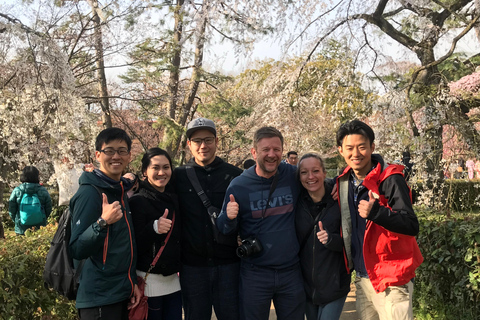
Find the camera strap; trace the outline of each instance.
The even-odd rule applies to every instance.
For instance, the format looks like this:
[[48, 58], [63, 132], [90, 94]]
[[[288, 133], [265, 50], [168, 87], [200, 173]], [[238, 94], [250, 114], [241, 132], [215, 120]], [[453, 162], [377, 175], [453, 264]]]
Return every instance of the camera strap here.
[[267, 209], [268, 208], [270, 203], [271, 197], [275, 190], [278, 183], [278, 169], [277, 172], [274, 174], [272, 183], [271, 184], [268, 198], [265, 207], [262, 212], [262, 219], [265, 218], [265, 214]]
[[191, 166], [186, 166], [186, 174], [197, 194], [201, 200], [211, 218], [213, 224], [215, 224], [214, 220], [218, 217], [219, 213], [220, 212], [216, 212], [209, 199], [206, 195], [201, 186], [197, 176], [193, 167]]

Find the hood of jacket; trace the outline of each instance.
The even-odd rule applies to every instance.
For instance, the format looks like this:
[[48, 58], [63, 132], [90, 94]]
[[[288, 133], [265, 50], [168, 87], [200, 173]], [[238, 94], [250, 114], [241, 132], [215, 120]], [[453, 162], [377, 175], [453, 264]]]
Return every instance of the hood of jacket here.
[[120, 181], [117, 181], [110, 178], [98, 169], [96, 169], [92, 172], [83, 172], [79, 179], [79, 185], [93, 185], [98, 187], [102, 189], [119, 191], [122, 192], [122, 184], [124, 187], [127, 182], [125, 178], [122, 177]]
[[19, 187], [19, 189], [23, 192], [21, 193], [33, 194], [38, 193], [38, 190], [42, 187], [39, 183], [23, 182]]
[[223, 163], [225, 162], [220, 158], [221, 157], [216, 156], [212, 163], [209, 164], [205, 166], [200, 165], [196, 163], [194, 158], [191, 158], [186, 164], [186, 166], [198, 167], [202, 168], [208, 172], [208, 171], [213, 170], [213, 168], [217, 167]]

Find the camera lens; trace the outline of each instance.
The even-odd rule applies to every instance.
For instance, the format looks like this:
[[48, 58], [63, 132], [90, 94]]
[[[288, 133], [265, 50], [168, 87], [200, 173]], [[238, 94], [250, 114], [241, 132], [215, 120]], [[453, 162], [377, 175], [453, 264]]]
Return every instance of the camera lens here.
[[237, 256], [241, 258], [246, 256], [248, 252], [247, 247], [246, 249], [244, 245], [240, 245], [242, 246], [237, 247], [236, 252]]

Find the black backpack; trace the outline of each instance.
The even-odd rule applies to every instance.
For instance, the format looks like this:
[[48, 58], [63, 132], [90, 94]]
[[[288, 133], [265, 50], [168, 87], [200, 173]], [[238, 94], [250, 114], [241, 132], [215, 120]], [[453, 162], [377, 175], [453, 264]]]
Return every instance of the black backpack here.
[[[69, 244], [71, 236], [71, 221], [72, 219], [69, 205], [64, 211], [59, 220], [58, 227], [52, 240], [50, 249], [47, 254], [43, 275], [44, 284], [45, 288], [52, 288], [70, 300], [75, 300], [79, 283], [80, 274], [86, 259], [80, 261], [80, 262], [76, 270], [73, 261], [69, 252]], [[101, 196], [103, 190], [93, 185]]]
[[71, 217], [70, 208], [67, 207], [60, 218], [57, 230], [51, 243], [51, 246], [47, 254], [43, 275], [44, 284], [47, 289], [52, 288], [70, 300], [75, 300], [79, 282], [80, 273], [84, 263], [83, 259], [76, 270], [74, 267], [73, 260], [69, 253], [69, 243], [71, 235]]

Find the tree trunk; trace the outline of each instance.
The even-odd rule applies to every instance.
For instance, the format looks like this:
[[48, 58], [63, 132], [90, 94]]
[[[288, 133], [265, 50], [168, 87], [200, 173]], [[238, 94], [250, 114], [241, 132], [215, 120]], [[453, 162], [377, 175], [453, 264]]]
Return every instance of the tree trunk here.
[[92, 6], [92, 10], [94, 26], [95, 45], [96, 55], [96, 59], [97, 77], [99, 92], [99, 98], [101, 106], [103, 113], [103, 124], [105, 128], [112, 128], [112, 122], [109, 103], [107, 84], [105, 72], [104, 58], [103, 49], [102, 30], [101, 29], [102, 25], [101, 20], [99, 15], [98, 0], [89, 0], [90, 5]]
[[[174, 52], [173, 54], [169, 80], [170, 99], [168, 109], [168, 115], [175, 123], [176, 117], [178, 105], [178, 95], [180, 71], [181, 57], [182, 47], [180, 43], [183, 33], [183, 16], [181, 11], [185, 0], [178, 0], [174, 12], [174, 20], [175, 20], [173, 41], [172, 46]], [[169, 126], [165, 126], [163, 138], [164, 146], [168, 153], [173, 156], [176, 154], [176, 147], [177, 143], [169, 143], [171, 134], [179, 136], [176, 130], [171, 130]]]

